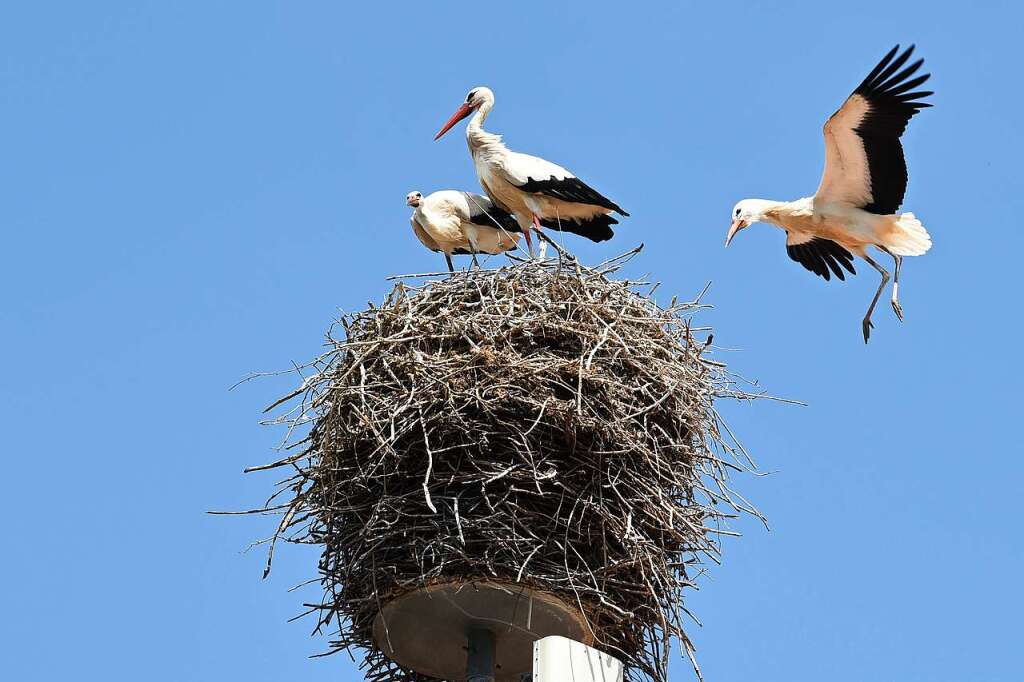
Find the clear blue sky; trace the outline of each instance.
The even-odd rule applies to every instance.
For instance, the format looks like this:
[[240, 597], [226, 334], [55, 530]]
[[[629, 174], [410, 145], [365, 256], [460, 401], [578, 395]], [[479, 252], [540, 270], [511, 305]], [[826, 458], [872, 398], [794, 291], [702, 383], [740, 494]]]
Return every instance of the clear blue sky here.
[[[1021, 680], [1021, 497], [1024, 475], [1019, 438], [1022, 232], [1020, 4], [1005, 1], [974, 10], [951, 3], [627, 3], [516, 3], [168, 2], [9, 2], [0, 13], [0, 221], [3, 237], [0, 324], [5, 363], [0, 393], [7, 504], [0, 581], [4, 678], [15, 680], [358, 680], [354, 667], [342, 658], [309, 660], [326, 642], [307, 636], [312, 622], [287, 623], [304, 596], [286, 590], [314, 573], [314, 553], [282, 550], [270, 580], [260, 581], [263, 552], [242, 553], [248, 542], [269, 532], [272, 520], [209, 517], [204, 510], [258, 505], [274, 479], [241, 476], [243, 466], [269, 460], [280, 433], [256, 426], [260, 409], [292, 384], [286, 377], [227, 389], [250, 371], [284, 368], [315, 353], [334, 313], [382, 297], [385, 275], [441, 266], [411, 237], [406, 192], [478, 187], [460, 130], [436, 144], [430, 138], [474, 85], [489, 84], [498, 96], [489, 124], [515, 149], [543, 155], [572, 169], [632, 212], [612, 244], [570, 243], [589, 262], [645, 242], [648, 250], [631, 271], [663, 280], [663, 294], [691, 295], [712, 280], [706, 321], [734, 369], [808, 408], [768, 403], [721, 406], [769, 476], [735, 481], [772, 521], [771, 533], [748, 521], [690, 604], [705, 624], [693, 633], [708, 680]], [[723, 250], [731, 206], [741, 197], [795, 198], [814, 192], [823, 160], [820, 126], [874, 63], [895, 43], [916, 42], [933, 76], [935, 106], [914, 120], [906, 140], [911, 176], [906, 206], [924, 220], [936, 243], [931, 253], [905, 263], [902, 327], [883, 303], [870, 347], [860, 339], [859, 319], [878, 281], [872, 272], [828, 285], [786, 258], [780, 231], [756, 225]], [[678, 659], [672, 680], [691, 680], [688, 664]]]

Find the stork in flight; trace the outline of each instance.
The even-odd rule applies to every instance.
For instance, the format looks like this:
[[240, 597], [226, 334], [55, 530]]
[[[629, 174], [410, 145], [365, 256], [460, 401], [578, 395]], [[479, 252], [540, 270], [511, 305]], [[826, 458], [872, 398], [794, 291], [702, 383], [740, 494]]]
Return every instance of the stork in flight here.
[[480, 183], [488, 196], [499, 206], [515, 216], [525, 237], [531, 256], [534, 252], [530, 228], [539, 230], [541, 225], [579, 235], [596, 242], [607, 240], [614, 236], [611, 226], [619, 223], [610, 213], [628, 216], [617, 204], [597, 192], [566, 169], [542, 158], [511, 151], [503, 145], [501, 136], [486, 132], [482, 126], [496, 100], [488, 87], [476, 87], [469, 92], [464, 102], [433, 139], [438, 139], [464, 118], [474, 114], [467, 127], [467, 140]]
[[420, 242], [430, 250], [443, 252], [450, 272], [455, 270], [451, 259], [452, 254], [472, 254], [473, 263], [479, 267], [476, 257], [476, 253], [499, 254], [517, 247], [520, 228], [514, 217], [507, 212], [497, 207], [486, 197], [472, 193], [453, 190], [441, 190], [424, 197], [419, 191], [410, 192], [406, 199], [407, 205], [415, 209], [411, 217], [412, 229]]
[[898, 320], [903, 321], [903, 312], [898, 299], [898, 285], [903, 256], [921, 256], [931, 248], [931, 237], [913, 213], [898, 213], [907, 185], [907, 169], [900, 139], [910, 119], [929, 104], [921, 100], [934, 93], [914, 90], [928, 80], [930, 73], [914, 77], [923, 62], [922, 58], [903, 68], [915, 48], [911, 46], [899, 55], [899, 44], [883, 58], [824, 125], [826, 156], [824, 173], [815, 195], [790, 202], [744, 199], [735, 205], [725, 245], [741, 230], [756, 222], [769, 222], [787, 231], [787, 255], [810, 271], [829, 281], [830, 273], [845, 281], [843, 269], [854, 275], [853, 256], [859, 256], [881, 274], [881, 282], [861, 323], [865, 343], [869, 340], [872, 313], [891, 275], [868, 254], [871, 245], [892, 256], [895, 264], [891, 303]]

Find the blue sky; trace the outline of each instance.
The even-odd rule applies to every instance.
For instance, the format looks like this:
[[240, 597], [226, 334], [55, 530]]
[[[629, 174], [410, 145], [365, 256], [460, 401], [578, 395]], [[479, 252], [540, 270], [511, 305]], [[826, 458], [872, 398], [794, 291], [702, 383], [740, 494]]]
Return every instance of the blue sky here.
[[[5, 361], [0, 397], [6, 468], [6, 537], [0, 571], [5, 679], [359, 680], [355, 667], [341, 657], [309, 660], [327, 644], [307, 635], [312, 622], [287, 623], [303, 597], [287, 589], [314, 574], [315, 553], [281, 550], [270, 580], [260, 581], [263, 553], [243, 549], [270, 530], [272, 520], [209, 517], [206, 509], [250, 507], [266, 497], [274, 478], [240, 475], [243, 466], [268, 461], [280, 433], [257, 426], [260, 409], [292, 384], [284, 377], [227, 389], [250, 371], [284, 368], [313, 356], [336, 309], [356, 309], [386, 292], [385, 275], [441, 266], [411, 237], [406, 192], [478, 186], [460, 131], [435, 144], [430, 138], [474, 85], [487, 84], [498, 97], [489, 125], [513, 147], [563, 163], [632, 212], [611, 244], [569, 243], [590, 262], [647, 243], [631, 272], [663, 280], [662, 295], [692, 296], [710, 280], [711, 323], [722, 359], [772, 392], [809, 403], [803, 408], [768, 402], [720, 406], [768, 476], [735, 480], [772, 522], [771, 533], [748, 521], [689, 603], [705, 625], [692, 633], [708, 680], [1019, 680], [1024, 660], [1020, 643], [1022, 551], [1019, 502], [1024, 476], [1017, 424], [1021, 379], [1019, 282], [1022, 229], [1019, 4], [1007, 2], [971, 9], [948, 3], [496, 3], [10, 2], [0, 12], [0, 219], [3, 237], [0, 326]], [[779, 230], [756, 225], [723, 250], [731, 206], [741, 197], [797, 198], [815, 191], [822, 165], [821, 124], [878, 59], [896, 42], [916, 42], [938, 93], [905, 137], [911, 177], [905, 207], [922, 218], [936, 242], [928, 256], [906, 260], [901, 295], [908, 320], [901, 326], [883, 303], [870, 347], [860, 339], [859, 320], [878, 281], [866, 266], [853, 281], [825, 283], [787, 259]], [[672, 680], [691, 680], [687, 663], [675, 660]]]

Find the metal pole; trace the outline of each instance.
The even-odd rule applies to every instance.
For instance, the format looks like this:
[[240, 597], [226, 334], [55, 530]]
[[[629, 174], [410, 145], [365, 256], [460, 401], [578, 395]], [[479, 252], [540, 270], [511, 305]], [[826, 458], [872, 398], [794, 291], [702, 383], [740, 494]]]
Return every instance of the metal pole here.
[[480, 628], [471, 628], [467, 635], [468, 642], [467, 653], [467, 682], [495, 682], [495, 637], [493, 632]]

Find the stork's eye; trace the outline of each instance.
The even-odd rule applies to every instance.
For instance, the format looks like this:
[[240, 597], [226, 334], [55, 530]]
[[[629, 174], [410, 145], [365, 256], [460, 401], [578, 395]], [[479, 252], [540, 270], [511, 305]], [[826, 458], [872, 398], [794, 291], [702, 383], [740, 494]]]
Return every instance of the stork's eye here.
[[740, 215], [741, 209], [739, 208], [738, 207], [735, 211], [735, 216], [737, 216], [738, 217]]
[[467, 96], [466, 101], [467, 103], [471, 102], [473, 98], [476, 93], [476, 91], [471, 91]]

